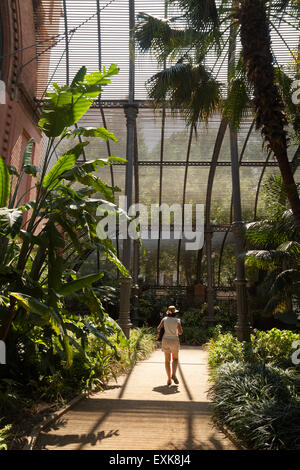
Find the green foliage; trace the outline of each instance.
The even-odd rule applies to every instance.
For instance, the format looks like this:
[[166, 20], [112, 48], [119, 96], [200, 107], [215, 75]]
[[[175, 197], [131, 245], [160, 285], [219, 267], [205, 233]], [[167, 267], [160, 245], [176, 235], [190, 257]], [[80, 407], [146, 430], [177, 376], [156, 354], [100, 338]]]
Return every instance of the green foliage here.
[[300, 424], [300, 402], [298, 392], [299, 380], [292, 371], [286, 370], [270, 365], [244, 364], [240, 362], [224, 363], [214, 374], [214, 383], [210, 390], [213, 415], [216, 422], [226, 427], [235, 434], [239, 441], [249, 449], [262, 450], [299, 450], [300, 446], [299, 440]]
[[207, 345], [207, 349], [209, 354], [208, 363], [210, 367], [214, 370], [218, 367], [224, 363], [229, 362], [242, 360], [244, 356], [244, 344], [235, 337], [230, 333], [225, 334], [221, 334], [215, 338], [213, 338], [209, 341]]
[[225, 363], [234, 361], [239, 362], [243, 362], [250, 361], [259, 364], [270, 364], [285, 367], [293, 367], [292, 355], [295, 350], [292, 345], [294, 341], [300, 340], [300, 334], [287, 330], [281, 330], [274, 328], [266, 332], [255, 330], [251, 336], [251, 340], [250, 344], [246, 342], [241, 342], [230, 333], [224, 334], [220, 334], [207, 343], [207, 348], [209, 355], [208, 362], [213, 372], [220, 366]]
[[154, 75], [149, 81], [149, 95], [156, 105], [161, 104], [165, 99], [169, 100], [171, 108], [175, 111], [182, 110], [188, 124], [196, 125], [198, 119], [207, 120], [217, 107], [221, 99], [221, 84], [215, 80], [205, 69], [203, 65], [198, 64], [194, 66], [190, 63], [185, 63], [179, 62], [174, 65]]
[[10, 177], [8, 167], [6, 166], [4, 161], [2, 157], [0, 157], [0, 186], [1, 190], [0, 195], [0, 207], [5, 207], [7, 204], [10, 192]]
[[[246, 225], [246, 236], [248, 243], [248, 251], [242, 255], [245, 259], [245, 265], [260, 277], [260, 282], [256, 289], [264, 292], [265, 299], [263, 304], [262, 313], [269, 316], [279, 313], [287, 315], [292, 314], [292, 296], [299, 304], [300, 294], [299, 288], [300, 244], [299, 236], [292, 213], [288, 208], [287, 194], [280, 175], [276, 174], [269, 177], [264, 186], [264, 196], [266, 204], [266, 215], [264, 219]], [[294, 313], [294, 325], [297, 317]], [[282, 321], [286, 321], [282, 315]]]
[[11, 428], [11, 425], [7, 425], [2, 428], [0, 428], [0, 451], [7, 450], [8, 450], [7, 440], [9, 436], [9, 432]]
[[236, 320], [236, 313], [229, 310], [228, 311], [217, 305], [214, 306], [214, 311], [216, 326], [212, 327], [207, 324], [207, 305], [205, 302], [201, 308], [193, 308], [184, 312], [182, 316], [183, 334], [181, 337], [181, 342], [190, 345], [200, 345], [204, 344], [212, 338], [214, 338], [222, 332], [233, 331]]
[[104, 66], [103, 73], [95, 72], [90, 74], [86, 74], [83, 78], [78, 75], [75, 78], [71, 86], [67, 86], [60, 87], [56, 84], [53, 84], [54, 91], [46, 94], [45, 105], [44, 103], [41, 119], [39, 125], [47, 137], [56, 137], [61, 135], [65, 129], [77, 123], [82, 116], [88, 111], [94, 99], [96, 99], [101, 92], [103, 87], [109, 83], [112, 76], [118, 73], [118, 67], [113, 63], [107, 72]]
[[[136, 351], [137, 341], [130, 346], [119, 326], [105, 311], [101, 301], [105, 296], [104, 288], [97, 290], [103, 278], [103, 271], [79, 275], [77, 266], [85, 260], [87, 253], [97, 251], [127, 277], [128, 272], [119, 259], [111, 239], [101, 239], [97, 233], [97, 224], [102, 215], [96, 214], [99, 203], [109, 204], [110, 210], [118, 215], [120, 210], [114, 203], [114, 193], [117, 189], [107, 185], [94, 173], [121, 159], [116, 157], [101, 158], [78, 164], [78, 160], [89, 141], [81, 142], [67, 149], [53, 162], [60, 144], [71, 138], [88, 138], [117, 141], [115, 135], [104, 128], [70, 129], [87, 110], [103, 88], [117, 72], [116, 65], [107, 70], [87, 75], [84, 67], [78, 72], [71, 85], [60, 87], [55, 83], [53, 93], [48, 93], [39, 125], [48, 138], [46, 153], [40, 169], [35, 168], [32, 164], [33, 139], [27, 143], [20, 173], [0, 160], [1, 199], [0, 220], [0, 320], [1, 336], [6, 342], [8, 354], [7, 361], [9, 365], [1, 368], [0, 409], [5, 414], [14, 413], [18, 407], [34, 406], [27, 400], [63, 402], [78, 393], [104, 384], [114, 373], [115, 364], [122, 363], [118, 349]], [[28, 173], [35, 184], [35, 200], [22, 203], [27, 193], [21, 194], [22, 182]], [[141, 336], [139, 340], [146, 355], [148, 340]], [[76, 304], [71, 311], [68, 307], [72, 301]], [[24, 212], [28, 212], [26, 220], [22, 220]]]
[[253, 352], [256, 361], [263, 363], [271, 363], [277, 365], [285, 365], [292, 366], [291, 359], [292, 354], [295, 350], [292, 346], [294, 341], [300, 340], [300, 334], [294, 332], [289, 330], [281, 330], [274, 328], [268, 331], [260, 331], [256, 330], [252, 336], [251, 335]]
[[[293, 84], [294, 80], [281, 68], [277, 67], [275, 70], [275, 75], [276, 83], [278, 84], [281, 95], [285, 105], [287, 119], [292, 126], [294, 131], [291, 136], [291, 140], [295, 143], [300, 144], [300, 116], [299, 107], [294, 103], [292, 99], [293, 93]], [[296, 68], [296, 75], [298, 79], [298, 65], [294, 68]]]
[[274, 328], [269, 331], [253, 331], [250, 343], [240, 342], [231, 334], [221, 334], [210, 340], [207, 346], [212, 384], [209, 395], [212, 401], [213, 416], [217, 423], [228, 428], [244, 446], [250, 449], [265, 450], [286, 450], [299, 449], [299, 419], [300, 415], [299, 378], [298, 368], [294, 366], [291, 360], [294, 350], [293, 343], [300, 340], [300, 334]]
[[232, 126], [233, 129], [238, 130], [242, 119], [245, 115], [249, 107], [250, 101], [250, 94], [247, 85], [246, 81], [241, 78], [236, 78], [231, 82], [231, 87], [229, 91], [228, 96], [225, 101], [223, 107], [223, 114], [228, 120]]
[[187, 345], [201, 345], [205, 344], [208, 340], [216, 335], [220, 330], [220, 324], [215, 327], [191, 327], [191, 326], [183, 328], [183, 333], [180, 338], [180, 342]]

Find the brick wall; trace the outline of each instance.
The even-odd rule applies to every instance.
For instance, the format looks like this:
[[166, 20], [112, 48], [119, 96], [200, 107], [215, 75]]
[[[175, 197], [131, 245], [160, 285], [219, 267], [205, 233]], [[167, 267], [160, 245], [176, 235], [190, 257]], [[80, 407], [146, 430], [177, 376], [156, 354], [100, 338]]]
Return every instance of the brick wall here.
[[[47, 73], [49, 61], [49, 54], [44, 56], [39, 63], [36, 59], [37, 48], [35, 44], [37, 40], [41, 40], [40, 27], [44, 28], [43, 38], [46, 38], [48, 33], [45, 25], [52, 15], [52, 10], [60, 7], [60, 0], [46, 2], [42, 11], [40, 7], [43, 2], [39, 0], [0, 0], [0, 11], [2, 22], [3, 56], [1, 77], [6, 85], [6, 104], [0, 104], [0, 154], [8, 164], [14, 165], [19, 171], [21, 166], [23, 153], [29, 138], [35, 139], [34, 154], [34, 164], [39, 165], [41, 146], [41, 133], [38, 127], [39, 113], [34, 99], [41, 83], [47, 83]], [[33, 185], [30, 177], [26, 177], [19, 192], [19, 196]], [[26, 195], [25, 202], [35, 195], [32, 191]], [[38, 74], [42, 63], [44, 75]], [[38, 25], [39, 11], [42, 16]], [[53, 26], [50, 33], [53, 34]]]

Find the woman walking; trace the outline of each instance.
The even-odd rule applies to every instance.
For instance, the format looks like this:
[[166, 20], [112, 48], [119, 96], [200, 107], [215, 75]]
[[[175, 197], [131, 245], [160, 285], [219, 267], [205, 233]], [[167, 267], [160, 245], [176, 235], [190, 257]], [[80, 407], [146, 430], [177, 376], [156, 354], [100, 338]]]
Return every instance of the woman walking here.
[[[161, 321], [157, 329], [159, 331], [164, 327], [164, 332], [162, 340], [162, 349], [164, 353], [165, 357], [165, 367], [167, 375], [167, 386], [171, 385], [171, 378], [175, 384], [179, 383], [176, 374], [178, 363], [179, 346], [180, 346], [178, 335], [182, 334], [181, 322], [179, 318], [176, 318], [176, 313], [178, 313], [178, 310], [176, 310], [175, 306], [169, 306], [165, 317]], [[172, 375], [171, 372], [171, 354], [172, 356]]]

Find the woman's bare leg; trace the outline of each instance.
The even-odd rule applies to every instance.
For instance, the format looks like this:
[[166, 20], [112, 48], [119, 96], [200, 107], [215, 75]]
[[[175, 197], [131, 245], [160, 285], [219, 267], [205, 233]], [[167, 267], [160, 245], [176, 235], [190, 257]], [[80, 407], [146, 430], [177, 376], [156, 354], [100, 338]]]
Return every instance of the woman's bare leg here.
[[165, 356], [165, 367], [168, 379], [168, 383], [171, 383], [171, 368], [170, 364], [171, 358], [171, 353], [164, 352]]
[[173, 380], [175, 377], [177, 380], [176, 375], [178, 363], [178, 353], [173, 353], [172, 356], [172, 376]]

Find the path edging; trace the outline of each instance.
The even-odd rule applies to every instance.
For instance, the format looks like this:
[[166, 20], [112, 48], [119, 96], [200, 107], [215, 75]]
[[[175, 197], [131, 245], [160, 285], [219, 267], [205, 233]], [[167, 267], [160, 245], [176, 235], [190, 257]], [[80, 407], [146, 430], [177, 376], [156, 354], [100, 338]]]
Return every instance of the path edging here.
[[75, 397], [69, 402], [65, 406], [53, 413], [43, 421], [34, 427], [32, 433], [24, 438], [28, 441], [25, 444], [21, 450], [33, 450], [41, 431], [51, 424], [68, 411], [76, 404], [82, 400], [88, 395], [86, 392]]

